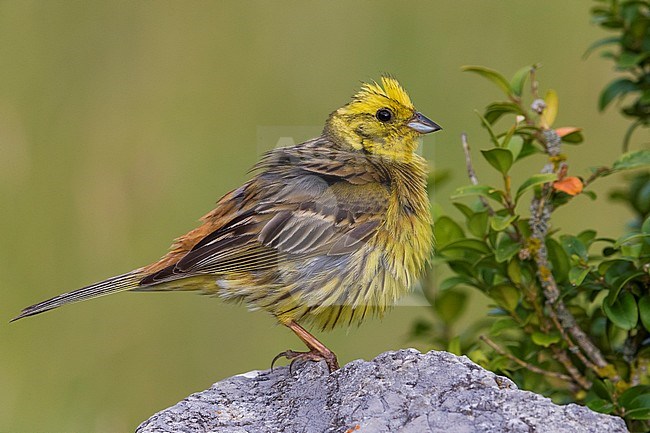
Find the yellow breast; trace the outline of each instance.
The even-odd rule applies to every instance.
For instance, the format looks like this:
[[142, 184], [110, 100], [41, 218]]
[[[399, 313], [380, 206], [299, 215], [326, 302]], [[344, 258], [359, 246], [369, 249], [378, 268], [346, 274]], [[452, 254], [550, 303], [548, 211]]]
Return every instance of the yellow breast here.
[[378, 235], [378, 243], [385, 246], [389, 266], [392, 272], [408, 287], [420, 276], [433, 248], [432, 220], [429, 207], [429, 201], [426, 190], [426, 162], [420, 157], [415, 155], [413, 160], [407, 163], [393, 165], [392, 170], [393, 189], [386, 218], [386, 223]]

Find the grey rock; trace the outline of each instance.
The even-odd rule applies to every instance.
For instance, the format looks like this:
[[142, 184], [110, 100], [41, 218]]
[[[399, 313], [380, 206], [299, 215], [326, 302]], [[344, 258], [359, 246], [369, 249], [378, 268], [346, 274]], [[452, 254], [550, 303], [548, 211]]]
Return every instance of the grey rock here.
[[587, 408], [573, 404], [563, 406], [552, 403], [550, 399], [517, 388], [513, 382], [483, 369], [466, 358], [443, 352], [420, 353], [411, 349], [385, 353], [370, 361], [356, 360], [330, 375], [324, 365], [308, 362], [295, 367], [292, 375], [287, 367], [277, 368], [272, 371], [256, 371], [222, 380], [207, 390], [191, 395], [177, 404], [156, 414], [137, 428], [136, 433], [184, 432], [189, 433], [225, 432], [234, 433], [281, 432], [288, 433], [382, 433], [386, 432], [415, 433], [437, 432], [454, 433], [487, 432], [518, 432], [615, 433], [628, 431], [622, 419], [593, 412]]

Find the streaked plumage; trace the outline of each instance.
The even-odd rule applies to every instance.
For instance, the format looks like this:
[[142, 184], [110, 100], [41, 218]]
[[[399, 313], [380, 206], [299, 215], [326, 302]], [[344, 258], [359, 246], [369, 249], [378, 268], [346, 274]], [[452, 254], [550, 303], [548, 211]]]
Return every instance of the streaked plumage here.
[[[358, 322], [370, 314], [380, 314], [406, 292], [420, 273], [431, 251], [433, 241], [426, 186], [426, 161], [415, 153], [419, 135], [440, 129], [438, 125], [416, 112], [407, 94], [393, 78], [384, 77], [381, 84], [364, 84], [351, 102], [331, 114], [321, 136], [295, 146], [272, 150], [254, 167], [254, 178], [218, 201], [215, 209], [202, 218], [202, 225], [176, 240], [170, 251], [159, 261], [131, 272], [26, 308], [16, 319], [40, 313], [65, 304], [124, 290], [196, 290], [228, 300], [241, 301], [253, 308], [266, 310], [297, 333], [311, 350], [305, 354], [288, 351], [283, 354], [290, 358], [327, 359], [326, 348], [296, 323], [311, 321], [323, 328]], [[337, 368], [335, 357], [331, 358], [327, 361], [330, 369]]]

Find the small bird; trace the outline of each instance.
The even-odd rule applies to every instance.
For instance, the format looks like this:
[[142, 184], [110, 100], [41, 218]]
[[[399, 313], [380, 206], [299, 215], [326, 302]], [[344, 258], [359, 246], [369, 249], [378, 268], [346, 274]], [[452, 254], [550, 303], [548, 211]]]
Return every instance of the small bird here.
[[278, 148], [266, 153], [254, 167], [252, 179], [220, 199], [213, 210], [203, 217], [199, 227], [176, 239], [169, 251], [157, 262], [27, 307], [13, 321], [72, 303], [124, 291], [197, 291], [229, 301], [244, 302], [249, 308], [265, 310], [294, 332], [309, 349], [305, 352], [287, 350], [274, 357], [292, 360], [325, 361], [331, 373], [339, 367], [336, 355], [298, 323], [308, 322], [329, 330], [336, 325], [358, 323], [371, 314], [380, 315], [411, 287], [421, 273], [433, 247], [432, 222], [426, 188], [427, 163], [416, 151], [420, 136], [442, 128], [415, 109], [407, 93], [393, 77], [383, 76], [379, 82], [365, 83], [348, 104], [331, 113], [320, 136], [294, 146]]

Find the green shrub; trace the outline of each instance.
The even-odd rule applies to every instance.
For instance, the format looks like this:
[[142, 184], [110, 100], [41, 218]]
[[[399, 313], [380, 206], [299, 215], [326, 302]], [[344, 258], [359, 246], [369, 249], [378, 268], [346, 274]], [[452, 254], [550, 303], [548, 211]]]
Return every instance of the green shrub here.
[[[416, 322], [412, 334], [438, 348], [466, 354], [489, 369], [510, 376], [519, 386], [550, 396], [559, 402], [582, 402], [596, 411], [623, 416], [632, 432], [650, 430], [650, 189], [650, 173], [641, 170], [627, 180], [627, 187], [611, 195], [634, 209], [637, 219], [629, 231], [617, 239], [602, 238], [589, 227], [589, 218], [585, 218], [585, 229], [579, 233], [561, 233], [551, 227], [557, 209], [575, 204], [574, 197], [584, 195], [597, 199], [590, 189], [592, 183], [609, 174], [650, 167], [650, 150], [625, 153], [610, 165], [599, 167], [582, 177], [570, 171], [570, 146], [584, 142], [580, 127], [554, 127], [559, 97], [553, 90], [538, 95], [537, 65], [519, 69], [510, 80], [486, 67], [470, 66], [463, 68], [487, 79], [503, 91], [505, 98], [488, 105], [479, 117], [491, 144], [479, 152], [501, 179], [499, 185], [483, 184], [474, 169], [466, 136], [462, 138], [470, 184], [458, 189], [451, 198], [461, 217], [442, 215], [435, 220], [436, 252], [433, 266], [445, 265], [452, 274], [433, 290], [425, 290], [436, 314], [434, 320]], [[613, 44], [619, 51], [605, 51], [604, 56], [615, 60], [617, 69], [627, 74], [606, 87], [599, 100], [602, 110], [614, 99], [627, 97], [634, 100], [622, 108], [623, 114], [634, 119], [624, 140], [626, 150], [635, 129], [649, 126], [650, 114], [650, 4], [646, 1], [610, 1], [599, 4], [592, 12], [596, 23], [619, 32], [618, 36], [597, 41], [590, 50]], [[466, 287], [476, 289], [488, 297], [492, 308], [489, 318], [477, 322], [460, 336], [452, 331], [468, 300]], [[517, 182], [510, 173], [524, 158], [539, 160], [539, 172]]]

